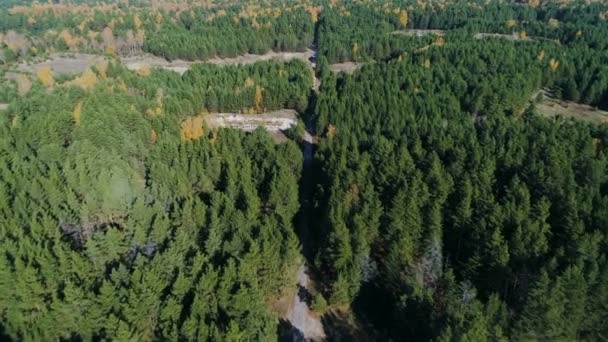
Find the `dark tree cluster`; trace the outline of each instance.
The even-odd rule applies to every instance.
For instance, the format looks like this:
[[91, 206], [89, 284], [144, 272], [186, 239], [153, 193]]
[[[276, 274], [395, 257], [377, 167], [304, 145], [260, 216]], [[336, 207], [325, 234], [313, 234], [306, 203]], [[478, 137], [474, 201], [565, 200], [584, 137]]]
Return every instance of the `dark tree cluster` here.
[[210, 21], [206, 19], [209, 15], [208, 11], [204, 10], [182, 13], [178, 22], [164, 24], [160, 32], [147, 36], [145, 48], [148, 52], [171, 59], [179, 58], [191, 60], [200, 59], [204, 60], [215, 56], [232, 57], [247, 53], [262, 54], [271, 50], [280, 51], [302, 51], [311, 46], [313, 39], [313, 25], [310, 14], [301, 8], [288, 12], [284, 12], [275, 18], [273, 14], [251, 18], [236, 17], [240, 7], [236, 7]]

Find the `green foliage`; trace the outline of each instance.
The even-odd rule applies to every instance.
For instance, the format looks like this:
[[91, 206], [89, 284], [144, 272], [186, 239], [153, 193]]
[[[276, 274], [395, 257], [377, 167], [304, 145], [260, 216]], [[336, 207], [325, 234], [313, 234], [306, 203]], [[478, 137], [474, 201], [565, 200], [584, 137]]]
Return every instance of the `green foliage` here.
[[[608, 104], [608, 6], [600, 3], [544, 4], [538, 8], [514, 2], [476, 0], [438, 3], [407, 0], [383, 2], [311, 3], [323, 7], [317, 26], [302, 4], [288, 0], [256, 4], [220, 2], [208, 7], [179, 3], [173, 9], [149, 10], [145, 0], [116, 5], [115, 10], [61, 15], [48, 11], [31, 20], [26, 14], [8, 13], [6, 7], [31, 2], [11, 0], [0, 5], [0, 31], [15, 30], [29, 38], [15, 52], [2, 42], [2, 79], [14, 62], [33, 53], [28, 44], [41, 48], [40, 53], [70, 48], [65, 40], [46, 41], [46, 35], [67, 30], [80, 38], [111, 25], [117, 42], [136, 29], [136, 12], [146, 33], [143, 50], [168, 58], [196, 59], [318, 47], [317, 75], [323, 83], [311, 102], [312, 71], [305, 61], [273, 62], [221, 67], [199, 63], [183, 75], [158, 69], [143, 77], [113, 62], [91, 91], [64, 86], [61, 76], [52, 90], [35, 83], [27, 95], [20, 97], [13, 81], [0, 81], [0, 102], [9, 104], [0, 116], [0, 340], [276, 340], [277, 320], [267, 304], [292, 282], [292, 272], [301, 256], [293, 222], [302, 200], [312, 207], [307, 241], [321, 291], [313, 297], [311, 309], [323, 314], [329, 307], [350, 308], [376, 340], [502, 341], [507, 340], [600, 340], [608, 335], [608, 128], [569, 120], [542, 118], [535, 113], [534, 101], [543, 87], [563, 99], [605, 108]], [[184, 143], [180, 139], [180, 125], [186, 117], [208, 112], [261, 112], [288, 108], [310, 115], [319, 138], [309, 179], [299, 179], [305, 161], [295, 142], [277, 144], [261, 129], [248, 134], [228, 129], [202, 130], [202, 137]], [[366, 62], [353, 74], [333, 74], [330, 62]], [[509, 34], [525, 31], [530, 40], [475, 38], [477, 32]], [[434, 35], [413, 36], [393, 31], [407, 29], [448, 29], [441, 41]], [[300, 198], [299, 186], [313, 182], [314, 199]], [[302, 122], [289, 134], [295, 141], [305, 134]], [[399, 21], [401, 10], [408, 12], [408, 24]]]
[[[193, 60], [199, 59], [203, 60], [217, 56], [226, 57], [232, 57], [246, 53], [263, 54], [270, 50], [279, 51], [290, 51], [303, 50], [312, 44], [313, 36], [313, 26], [310, 14], [301, 8], [296, 8], [292, 11], [284, 11], [277, 17], [267, 14], [246, 18], [239, 16], [239, 11], [243, 9], [240, 5], [222, 9], [227, 14], [219, 15], [206, 9], [198, 8], [190, 12], [182, 13], [176, 23], [167, 21], [158, 33], [146, 37], [145, 48], [148, 52], [171, 59], [179, 58]], [[213, 20], [207, 20], [211, 16]]]
[[[230, 130], [220, 130], [214, 142], [206, 136], [189, 143], [181, 143], [177, 131], [179, 116], [149, 117], [135, 105], [148, 102], [139, 92], [109, 91], [112, 80], [106, 80], [90, 92], [60, 87], [50, 93], [36, 86], [26, 98], [15, 98], [1, 127], [0, 152], [0, 251], [0, 317], [4, 333], [16, 340], [100, 339], [135, 340], [172, 339], [203, 340], [241, 339], [270, 340], [276, 338], [276, 321], [266, 304], [289, 280], [284, 271], [292, 269], [297, 259], [298, 243], [291, 223], [299, 207], [297, 190], [302, 158], [294, 143], [275, 145], [265, 132], [257, 131], [250, 135]], [[83, 103], [78, 126], [72, 119], [72, 111], [78, 102]], [[158, 133], [158, 140], [152, 145], [148, 134], [153, 127]]]
[[[465, 31], [446, 34], [446, 44], [407, 54], [398, 53], [383, 63], [369, 63], [352, 75], [328, 73], [323, 65], [321, 92], [316, 102], [316, 131], [324, 134], [315, 157], [320, 167], [316, 215], [322, 219], [316, 232], [316, 266], [322, 270], [330, 304], [370, 303], [359, 313], [375, 327], [378, 339], [468, 341], [520, 339], [574, 340], [602, 338], [605, 324], [589, 325], [584, 317], [596, 322], [604, 317], [596, 308], [605, 306], [604, 288], [600, 283], [607, 270], [605, 222], [606, 198], [606, 126], [592, 126], [573, 121], [545, 119], [536, 115], [529, 101], [539, 88], [572, 88], [578, 100], [601, 105], [607, 91], [602, 70], [595, 82], [587, 74], [602, 64], [604, 50], [591, 51], [586, 42], [569, 42], [561, 46], [545, 41], [530, 43], [474, 39]], [[327, 11], [321, 21], [320, 50], [330, 61], [339, 59], [334, 51], [347, 51], [352, 34], [368, 57], [381, 60], [393, 55], [364, 47], [382, 39], [375, 39], [376, 10], [352, 4], [349, 8], [352, 17], [338, 14], [342, 10]], [[333, 40], [343, 32], [329, 27], [352, 27], [343, 23], [357, 23], [343, 41]], [[399, 37], [413, 44], [429, 44], [422, 38]], [[552, 71], [548, 59], [560, 59], [560, 67]], [[417, 14], [415, 10], [409, 17], [415, 26]], [[492, 24], [478, 25], [485, 30]], [[593, 29], [604, 30], [604, 23]], [[572, 25], [583, 25], [574, 19]]]
[[328, 303], [327, 302], [321, 293], [316, 293], [313, 298], [312, 300], [311, 309], [320, 314], [324, 314], [328, 307]]

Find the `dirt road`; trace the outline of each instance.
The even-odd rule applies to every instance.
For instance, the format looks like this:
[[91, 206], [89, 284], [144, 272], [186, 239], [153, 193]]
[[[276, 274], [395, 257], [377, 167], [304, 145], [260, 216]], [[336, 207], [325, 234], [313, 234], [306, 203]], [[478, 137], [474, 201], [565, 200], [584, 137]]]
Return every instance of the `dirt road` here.
[[297, 329], [297, 333], [293, 333], [293, 341], [323, 341], [326, 337], [321, 320], [310, 312], [309, 307], [311, 299], [309, 288], [310, 279], [308, 275], [306, 266], [303, 263], [298, 270], [297, 277], [297, 282], [298, 290], [294, 297], [287, 314], [286, 317], [294, 328]]

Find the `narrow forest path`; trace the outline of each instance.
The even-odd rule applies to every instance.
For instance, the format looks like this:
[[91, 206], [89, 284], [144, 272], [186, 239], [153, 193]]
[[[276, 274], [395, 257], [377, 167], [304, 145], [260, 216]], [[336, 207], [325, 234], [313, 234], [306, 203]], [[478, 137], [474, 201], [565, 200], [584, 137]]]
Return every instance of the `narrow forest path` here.
[[[290, 341], [324, 341], [326, 337], [321, 319], [313, 314], [310, 309], [312, 298], [311, 292], [312, 281], [309, 275], [309, 268], [305, 261], [310, 259], [310, 229], [312, 210], [312, 202], [314, 182], [312, 178], [313, 174], [313, 164], [314, 140], [311, 113], [310, 112], [303, 116], [306, 128], [302, 141], [303, 159], [302, 179], [300, 189], [301, 211], [298, 224], [298, 235], [302, 246], [303, 262], [298, 268], [296, 280], [297, 290], [292, 299], [285, 317], [294, 329]], [[310, 101], [314, 101], [319, 89], [320, 82], [316, 76], [316, 63], [317, 51], [315, 45], [312, 56], [309, 60], [312, 69], [313, 85]]]
[[295, 342], [306, 341], [323, 341], [326, 337], [322, 323], [319, 317], [312, 314], [309, 308], [312, 298], [309, 289], [311, 280], [308, 274], [307, 265], [303, 264], [299, 268], [297, 274], [297, 287], [298, 289], [291, 302], [286, 317], [295, 330], [290, 339]]
[[[310, 309], [312, 298], [311, 292], [312, 284], [309, 274], [309, 269], [305, 260], [298, 268], [296, 282], [297, 290], [292, 299], [285, 317], [291, 324], [294, 329], [291, 339], [293, 341], [321, 341], [325, 340], [325, 333], [321, 319], [313, 314]], [[313, 150], [314, 139], [309, 127], [311, 118], [307, 117], [306, 122], [307, 129], [303, 138], [303, 156], [304, 162], [300, 192], [301, 197], [302, 215], [300, 215], [299, 230], [298, 234], [302, 245], [302, 251], [305, 256], [304, 260], [310, 258], [310, 255], [305, 255], [311, 251], [309, 245], [310, 239], [309, 232], [311, 204], [313, 193], [312, 188], [314, 185], [311, 178], [312, 174]]]

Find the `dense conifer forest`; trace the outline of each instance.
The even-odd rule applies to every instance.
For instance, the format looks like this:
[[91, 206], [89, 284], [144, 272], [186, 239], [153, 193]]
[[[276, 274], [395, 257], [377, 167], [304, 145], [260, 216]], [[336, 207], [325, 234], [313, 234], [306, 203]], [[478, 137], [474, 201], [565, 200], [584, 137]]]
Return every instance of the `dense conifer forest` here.
[[[268, 0], [237, 1], [59, 0], [46, 3], [13, 0], [0, 3], [0, 339], [12, 341], [106, 340], [237, 341], [311, 340], [348, 341], [572, 341], [601, 341], [608, 338], [608, 38], [608, 4], [602, 1], [395, 0], [385, 1]], [[257, 118], [292, 109], [298, 113], [297, 125], [278, 134], [265, 123], [247, 130], [210, 126], [207, 120], [217, 114]], [[283, 58], [246, 63], [212, 64], [208, 60], [273, 53], [296, 56], [313, 49], [311, 58]], [[183, 72], [161, 67], [130, 68], [123, 59], [135, 56], [182, 62]], [[321, 337], [302, 327], [292, 313], [301, 302], [307, 318], [321, 325]], [[85, 55], [96, 57], [84, 69], [65, 72], [53, 62], [60, 56], [76, 66]], [[573, 113], [567, 117], [552, 115], [559, 110]]]

